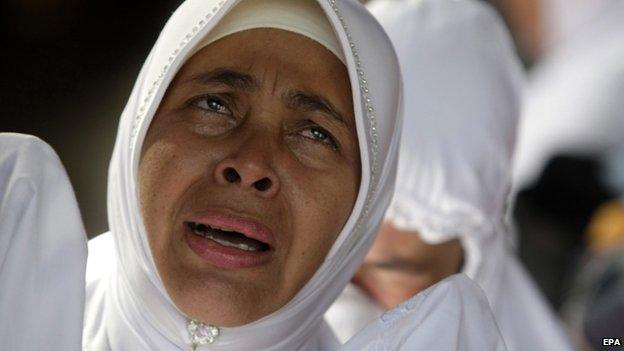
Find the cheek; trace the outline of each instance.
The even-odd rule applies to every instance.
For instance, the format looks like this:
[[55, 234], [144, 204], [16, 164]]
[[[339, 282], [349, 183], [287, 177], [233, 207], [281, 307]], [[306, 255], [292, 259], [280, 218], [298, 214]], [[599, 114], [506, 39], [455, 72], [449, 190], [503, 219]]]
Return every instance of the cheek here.
[[436, 282], [428, 274], [408, 273], [398, 272], [394, 271], [368, 267], [366, 268], [360, 268], [352, 281], [372, 297], [385, 309], [390, 309], [410, 298], [414, 295], [430, 286]]
[[161, 243], [170, 237], [175, 221], [176, 215], [179, 210], [185, 196], [185, 193], [198, 178], [202, 171], [201, 167], [196, 166], [200, 162], [194, 162], [189, 152], [182, 153], [181, 150], [188, 148], [186, 144], [167, 139], [159, 139], [149, 144], [144, 150], [139, 167], [139, 195], [142, 213], [146, 230], [151, 242], [155, 240]]
[[294, 225], [292, 251], [289, 259], [297, 263], [291, 267], [305, 267], [306, 273], [311, 276], [320, 265], [349, 217], [355, 201], [359, 184], [359, 174], [347, 167], [340, 168], [334, 167], [332, 172], [304, 173], [290, 179], [294, 182], [293, 191], [289, 193], [293, 210]]
[[[174, 184], [167, 180], [172, 178], [171, 171], [174, 168], [176, 159], [174, 150], [170, 145], [155, 143], [145, 150], [139, 166], [139, 195], [144, 224], [151, 243], [155, 238], [162, 237], [162, 231], [169, 216], [170, 208], [169, 204], [175, 196], [176, 190]], [[156, 231], [155, 228], [160, 228], [160, 231]]]

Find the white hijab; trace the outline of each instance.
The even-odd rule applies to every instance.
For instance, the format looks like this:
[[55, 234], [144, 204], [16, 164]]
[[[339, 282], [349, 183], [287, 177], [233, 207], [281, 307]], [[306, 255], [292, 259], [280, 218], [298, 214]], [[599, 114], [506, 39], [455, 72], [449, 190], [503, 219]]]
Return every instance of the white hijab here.
[[567, 41], [574, 41], [577, 36], [581, 35], [585, 28], [597, 19], [603, 16], [605, 12], [613, 5], [617, 4], [620, 0], [540, 0], [539, 5], [540, 16], [542, 19], [544, 47], [547, 51], [552, 49]]
[[82, 329], [86, 251], [86, 237], [73, 190], [58, 157], [48, 145], [35, 137], [16, 134], [0, 133], [0, 349], [16, 351], [37, 350], [80, 350]]
[[425, 242], [435, 245], [459, 237], [464, 248], [464, 272], [477, 281], [487, 291], [497, 290], [499, 270], [495, 256], [503, 254], [490, 250], [508, 240], [506, 212], [511, 179], [510, 174], [521, 100], [522, 73], [508, 34], [496, 13], [488, 6], [475, 1], [431, 0], [384, 0], [371, 3], [370, 9], [386, 29], [396, 48], [405, 82], [405, 118], [395, 194], [386, 216], [398, 229], [418, 231]]
[[[106, 237], [97, 245], [92, 245], [94, 259], [100, 257], [104, 262], [89, 262], [91, 272], [101, 271], [102, 264], [115, 265], [111, 272], [94, 279], [95, 273], [89, 276], [84, 344], [87, 349], [140, 350], [189, 350], [190, 342], [186, 329], [187, 319], [168, 296], [154, 264], [140, 214], [137, 196], [137, 170], [140, 152], [146, 132], [168, 86], [180, 68], [220, 21], [239, 1], [189, 0], [181, 5], [168, 21], [143, 67], [121, 119], [114, 151], [109, 170], [108, 211], [115, 256], [105, 253]], [[395, 54], [384, 32], [364, 7], [352, 0], [319, 0], [318, 4], [327, 17], [341, 46], [353, 89], [353, 101], [362, 165], [360, 190], [351, 215], [324, 262], [313, 277], [287, 305], [274, 313], [248, 325], [234, 328], [222, 328], [219, 336], [209, 348], [223, 350], [284, 350], [329, 348], [332, 340], [322, 321], [323, 314], [350, 279], [371, 245], [392, 193], [394, 182], [400, 126], [398, 106], [401, 93], [400, 75]]]
[[[477, 1], [431, 0], [381, 0], [372, 2], [369, 8], [384, 27], [392, 40], [400, 60], [405, 86], [405, 116], [395, 195], [385, 218], [401, 230], [418, 232], [423, 240], [430, 244], [438, 244], [456, 238], [460, 240], [464, 254], [463, 272], [476, 281], [486, 293], [508, 348], [514, 350], [565, 349], [567, 344], [556, 320], [529, 278], [509, 249], [511, 238], [507, 223], [507, 211], [511, 180], [512, 158], [521, 103], [522, 71], [503, 23], [491, 8]], [[361, 326], [361, 321], [344, 319], [351, 314], [367, 315], [362, 310], [377, 311], [375, 304], [360, 305], [357, 312], [343, 308], [351, 299], [341, 297], [328, 313], [329, 324], [345, 339]], [[356, 294], [352, 288], [346, 293]]]

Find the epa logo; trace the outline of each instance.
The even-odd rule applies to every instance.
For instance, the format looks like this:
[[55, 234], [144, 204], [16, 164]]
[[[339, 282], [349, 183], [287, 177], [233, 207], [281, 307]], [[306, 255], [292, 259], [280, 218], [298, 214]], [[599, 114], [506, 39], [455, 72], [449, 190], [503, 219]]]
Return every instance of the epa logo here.
[[622, 341], [618, 338], [603, 338], [602, 341], [602, 345], [605, 346], [622, 346]]

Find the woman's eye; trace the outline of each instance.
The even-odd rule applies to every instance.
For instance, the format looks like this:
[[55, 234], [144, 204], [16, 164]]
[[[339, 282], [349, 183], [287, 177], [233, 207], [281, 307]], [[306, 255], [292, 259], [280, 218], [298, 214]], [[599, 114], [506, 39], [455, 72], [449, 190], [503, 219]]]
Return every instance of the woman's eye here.
[[337, 144], [335, 140], [331, 134], [323, 128], [319, 127], [310, 127], [302, 131], [303, 136], [304, 136], [317, 142], [325, 144], [333, 148], [337, 148]]
[[211, 97], [203, 97], [193, 101], [193, 105], [204, 110], [212, 112], [226, 115], [230, 115], [232, 114], [231, 110], [227, 108], [225, 103], [221, 100], [217, 98]]

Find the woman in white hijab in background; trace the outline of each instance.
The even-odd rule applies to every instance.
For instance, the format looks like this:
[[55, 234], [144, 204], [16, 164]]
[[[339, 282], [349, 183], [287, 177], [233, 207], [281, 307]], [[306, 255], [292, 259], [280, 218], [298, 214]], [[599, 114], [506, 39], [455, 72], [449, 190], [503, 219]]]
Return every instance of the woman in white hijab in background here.
[[37, 138], [18, 134], [0, 133], [0, 349], [5, 350], [80, 350], [82, 329], [86, 251], [86, 235], [73, 191], [66, 173], [58, 157], [49, 146]]
[[568, 343], [554, 315], [513, 253], [507, 222], [508, 197], [511, 185], [511, 166], [521, 101], [522, 73], [508, 34], [498, 16], [487, 5], [474, 1], [428, 0], [372, 1], [369, 7], [387, 31], [399, 56], [404, 80], [405, 115], [396, 190], [379, 236], [356, 277], [359, 287], [349, 286], [328, 312], [327, 320], [342, 341], [346, 340], [373, 316], [418, 291], [459, 270], [475, 280], [485, 291], [506, 344], [510, 350], [568, 350]]
[[[333, 350], [339, 346], [323, 321], [323, 313], [344, 288], [368, 251], [392, 194], [400, 129], [398, 107], [401, 94], [399, 67], [387, 36], [365, 9], [355, 1], [273, 0], [188, 0], [172, 15], [145, 63], [121, 119], [109, 173], [108, 203], [110, 232], [91, 242], [87, 278], [87, 300], [83, 346], [90, 350]], [[354, 350], [383, 345], [390, 349], [423, 350], [437, 343], [442, 350], [505, 349], [484, 298], [467, 278], [455, 277], [383, 317], [345, 348]], [[283, 88], [295, 88], [295, 94]]]

